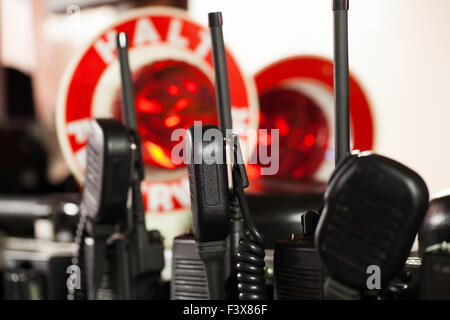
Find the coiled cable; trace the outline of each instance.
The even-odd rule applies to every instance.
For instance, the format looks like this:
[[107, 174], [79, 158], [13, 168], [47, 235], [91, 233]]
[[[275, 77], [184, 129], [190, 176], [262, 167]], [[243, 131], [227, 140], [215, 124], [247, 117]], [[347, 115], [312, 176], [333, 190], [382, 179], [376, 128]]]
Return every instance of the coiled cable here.
[[[263, 236], [258, 231], [254, 225], [249, 213], [249, 210], [242, 185], [243, 184], [234, 182], [240, 178], [236, 177], [233, 181], [234, 190], [240, 205], [247, 230], [246, 230], [244, 238], [240, 240], [239, 249], [237, 255], [237, 261], [236, 265], [239, 296], [239, 300], [262, 300], [266, 299], [265, 272], [265, 264], [264, 260], [265, 254], [265, 245]], [[233, 178], [235, 178], [235, 174], [233, 171]]]

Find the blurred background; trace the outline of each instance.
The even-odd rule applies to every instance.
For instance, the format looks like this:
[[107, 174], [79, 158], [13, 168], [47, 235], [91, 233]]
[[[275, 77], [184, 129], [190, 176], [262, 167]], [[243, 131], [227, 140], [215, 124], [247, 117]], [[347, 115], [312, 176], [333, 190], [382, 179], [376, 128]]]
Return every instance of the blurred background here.
[[[1, 61], [4, 66], [13, 68], [32, 77], [33, 96], [36, 118], [49, 130], [53, 130], [57, 88], [62, 72], [78, 47], [91, 40], [94, 35], [115, 21], [122, 11], [130, 7], [160, 4], [187, 6], [188, 14], [198, 23], [206, 25], [206, 16], [209, 11], [221, 10], [225, 18], [225, 41], [245, 73], [251, 76], [274, 61], [294, 55], [316, 55], [332, 59], [332, 21], [329, 1], [286, 0], [274, 1], [218, 1], [212, 0], [164, 1], [79, 1], [1, 0]], [[432, 195], [449, 186], [450, 177], [447, 162], [450, 150], [446, 141], [450, 134], [450, 127], [446, 125], [450, 116], [448, 88], [450, 88], [450, 44], [448, 40], [450, 3], [445, 0], [418, 1], [412, 0], [353, 1], [349, 17], [349, 34], [350, 68], [364, 90], [370, 102], [375, 125], [374, 148], [377, 152], [390, 156], [408, 165], [419, 172], [425, 179]], [[59, 182], [68, 172], [64, 163], [58, 155], [58, 150], [51, 150], [48, 174], [50, 181]], [[56, 149], [57, 144], [48, 143]]]
[[[62, 74], [68, 79], [75, 64], [93, 44], [127, 16], [159, 6], [176, 8], [179, 15], [207, 30], [207, 12], [223, 11], [225, 43], [240, 75], [244, 78], [249, 110], [247, 126], [280, 130], [280, 171], [274, 176], [259, 176], [259, 164], [246, 167], [252, 181], [248, 199], [263, 231], [277, 220], [275, 230], [269, 237], [272, 242], [296, 230], [300, 210], [319, 207], [324, 186], [333, 168], [334, 136], [333, 127], [332, 67], [333, 51], [331, 4], [329, 0], [261, 0], [257, 1], [179, 0], [0, 0], [0, 115], [0, 228], [9, 236], [48, 240], [48, 256], [54, 256], [54, 252], [72, 252], [73, 231], [77, 221], [79, 197], [82, 181], [61, 151], [61, 137], [57, 137], [56, 109], [65, 110], [66, 106], [57, 101], [66, 89]], [[415, 170], [424, 178], [432, 195], [450, 186], [450, 171], [448, 167], [450, 128], [447, 123], [450, 118], [450, 2], [446, 0], [377, 0], [351, 1], [349, 15], [349, 59], [351, 75], [352, 142], [355, 149], [372, 150], [400, 161]], [[194, 85], [185, 86], [188, 94], [177, 101], [176, 109], [187, 100], [191, 104], [182, 118], [165, 118], [164, 127], [159, 129], [160, 121], [154, 125], [154, 136], [145, 127], [140, 132], [144, 139], [166, 141], [169, 130], [189, 126], [196, 116], [214, 116], [212, 68], [201, 64], [173, 65], [158, 52], [159, 61], [167, 61], [161, 76], [156, 65], [150, 63], [145, 71], [149, 78], [136, 75], [140, 92], [150, 92], [140, 110], [144, 113], [160, 97], [165, 111], [172, 108], [167, 99], [151, 92], [147, 82], [160, 78], [160, 86], [179, 96], [173, 85], [182, 78], [194, 81]], [[156, 157], [170, 150], [162, 141], [159, 149], [152, 149], [144, 159], [160, 181], [180, 179], [179, 185], [170, 185], [170, 191], [182, 194], [174, 208], [169, 206], [149, 212], [149, 228], [161, 229], [168, 249], [173, 237], [190, 228], [189, 204], [182, 201], [188, 193], [184, 169], [176, 168]], [[4, 240], [3, 246], [12, 252], [29, 251], [42, 244]], [[108, 93], [111, 104], [118, 99], [111, 88]], [[199, 111], [201, 103], [211, 105], [207, 112]], [[53, 241], [68, 244], [63, 248], [55, 248]], [[196, 95], [197, 85], [204, 89], [203, 95]], [[13, 270], [18, 259], [8, 258]], [[148, 185], [148, 190], [156, 190], [154, 185]], [[163, 190], [156, 197], [165, 197]], [[149, 199], [147, 209], [153, 206]]]

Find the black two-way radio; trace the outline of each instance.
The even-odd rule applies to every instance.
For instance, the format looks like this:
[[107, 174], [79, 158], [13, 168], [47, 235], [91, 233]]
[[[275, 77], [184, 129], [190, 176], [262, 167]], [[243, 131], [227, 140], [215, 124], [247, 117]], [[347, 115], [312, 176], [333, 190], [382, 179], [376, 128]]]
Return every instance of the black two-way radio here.
[[[211, 38], [213, 61], [215, 76], [216, 100], [219, 126], [223, 133], [226, 142], [231, 146], [232, 120], [227, 67], [222, 27], [223, 23], [221, 12], [213, 12], [208, 14], [208, 18]], [[229, 199], [230, 204], [229, 209], [230, 232], [229, 239], [229, 265], [230, 273], [227, 279], [226, 284], [227, 297], [234, 300], [238, 298], [238, 290], [236, 290], [238, 285], [236, 265], [240, 242], [245, 236], [245, 224], [240, 204], [235, 192], [230, 192]], [[242, 170], [244, 179], [247, 177]], [[240, 157], [242, 155], [235, 155]]]
[[[140, 137], [137, 131], [133, 91], [128, 59], [128, 40], [125, 33], [120, 33], [117, 38], [117, 45], [122, 84], [122, 115], [125, 125], [116, 119], [95, 119], [89, 134], [87, 156], [86, 177], [81, 206], [81, 215], [76, 237], [80, 249], [73, 262], [84, 269], [82, 273], [82, 285], [85, 289], [72, 292], [81, 298], [94, 299], [150, 299], [157, 296], [160, 283], [160, 273], [164, 266], [163, 247], [161, 237], [157, 231], [146, 232], [145, 215], [140, 185], [145, 175], [141, 156]], [[127, 207], [128, 194], [131, 188], [131, 208]]]
[[[274, 289], [274, 295], [276, 299], [308, 300], [323, 298], [323, 291], [324, 273], [315, 248], [314, 237], [317, 223], [305, 223], [319, 217], [319, 212], [312, 210], [302, 214], [301, 231], [300, 235], [293, 234], [292, 236], [277, 241], [274, 253], [274, 272], [275, 276]], [[334, 23], [334, 86], [335, 144], [335, 163], [337, 164], [349, 154], [350, 148], [349, 116], [348, 55], [347, 20], [348, 1], [333, 1]]]
[[[238, 283], [239, 300], [260, 300], [266, 298], [264, 250], [265, 245], [263, 236], [259, 233], [252, 221], [245, 195], [244, 190], [249, 184], [241, 151], [238, 136], [234, 133], [229, 133], [232, 129], [232, 121], [227, 67], [222, 28], [223, 21], [221, 12], [213, 12], [208, 14], [209, 25], [211, 34], [213, 58], [215, 73], [217, 106], [220, 129], [224, 132], [225, 141], [230, 148], [232, 187], [230, 198], [230, 249], [230, 284], [233, 285], [233, 278], [235, 275]], [[232, 299], [233, 286], [229, 294]]]
[[360, 299], [365, 291], [383, 289], [385, 285], [402, 271], [420, 225], [427, 209], [428, 193], [427, 187], [421, 177], [410, 169], [395, 161], [372, 153], [362, 153], [349, 155], [349, 124], [348, 120], [349, 108], [348, 85], [347, 22], [348, 0], [333, 0], [334, 17], [335, 65], [334, 69], [336, 114], [336, 167], [329, 181], [324, 198], [324, 205], [315, 236], [316, 247], [328, 277], [324, 287], [326, 297], [330, 299]]
[[[228, 204], [228, 187], [225, 149], [223, 145], [223, 136], [216, 125], [194, 125], [189, 128], [185, 137], [185, 142], [190, 154], [188, 166], [189, 181], [193, 222], [193, 231], [197, 244], [198, 253], [205, 266], [208, 286], [209, 298], [216, 300], [225, 298], [225, 255], [227, 247], [226, 240], [229, 233]], [[209, 141], [204, 137], [208, 130], [215, 131], [216, 137]], [[198, 130], [198, 139], [194, 139], [196, 130]]]
[[226, 265], [227, 251], [227, 239], [229, 235], [229, 193], [225, 144], [222, 132], [216, 125], [206, 124], [195, 124], [187, 130], [185, 137], [185, 149], [187, 154], [189, 182], [193, 225], [193, 234], [182, 235], [174, 239], [173, 249], [171, 299], [226, 299], [225, 280], [229, 270]]
[[315, 211], [309, 210], [301, 214], [301, 230], [300, 234], [293, 234], [289, 237], [283, 239], [276, 242], [274, 253], [274, 298], [277, 300], [319, 300], [323, 299], [323, 294], [324, 274], [319, 257], [315, 248], [314, 239], [314, 235], [319, 218], [319, 214]]
[[[188, 166], [193, 217], [193, 228], [197, 246], [197, 254], [190, 257], [180, 251], [193, 243], [193, 239], [187, 235], [177, 237], [174, 244], [173, 271], [171, 289], [171, 297], [175, 299], [200, 298], [207, 296], [211, 299], [254, 299], [264, 299], [266, 295], [264, 265], [264, 240], [252, 223], [243, 189], [249, 185], [237, 135], [232, 132], [232, 126], [228, 79], [222, 29], [222, 17], [220, 12], [215, 12], [208, 15], [211, 34], [213, 59], [215, 74], [217, 108], [219, 120], [219, 127], [212, 125], [193, 125], [187, 132], [185, 140], [190, 160]], [[216, 132], [214, 141], [206, 141], [202, 138], [210, 129]], [[232, 187], [230, 191], [227, 173], [228, 157], [230, 158]], [[197, 261], [202, 261], [207, 276], [202, 278]], [[191, 272], [178, 267], [187, 263]], [[215, 150], [213, 157], [209, 160], [211, 150]], [[224, 273], [228, 279], [224, 284]], [[228, 238], [228, 251], [226, 254], [227, 245], [226, 238]], [[227, 149], [231, 151], [227, 158]], [[193, 285], [196, 278], [198, 285]], [[209, 291], [205, 295], [205, 287]], [[198, 163], [193, 160], [199, 158]], [[229, 264], [224, 266], [228, 259]]]
[[126, 208], [126, 196], [128, 188], [130, 174], [131, 154], [131, 144], [127, 130], [117, 119], [97, 119], [92, 121], [91, 129], [88, 135], [87, 157], [87, 161], [85, 173], [85, 183], [82, 196], [82, 206], [86, 211], [89, 217], [94, 223], [101, 224], [115, 224], [123, 219]]
[[120, 65], [120, 70], [122, 86], [122, 115], [124, 123], [129, 131], [132, 141], [133, 157], [131, 165], [131, 207], [129, 211], [128, 226], [127, 225], [128, 240], [127, 245], [129, 258], [131, 290], [131, 297], [135, 299], [149, 299], [157, 295], [157, 289], [160, 284], [160, 273], [164, 266], [164, 257], [162, 240], [159, 232], [155, 230], [148, 232], [146, 228], [145, 213], [141, 190], [141, 183], [144, 178], [144, 169], [141, 151], [141, 140], [137, 128], [133, 88], [128, 57], [128, 38], [125, 32], [120, 32], [117, 37], [117, 48]]

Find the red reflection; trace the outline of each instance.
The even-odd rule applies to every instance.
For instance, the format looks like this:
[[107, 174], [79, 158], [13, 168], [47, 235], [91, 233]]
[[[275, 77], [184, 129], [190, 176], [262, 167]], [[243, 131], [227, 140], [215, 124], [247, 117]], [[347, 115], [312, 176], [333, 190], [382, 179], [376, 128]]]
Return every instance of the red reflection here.
[[188, 107], [189, 101], [189, 100], [185, 98], [182, 98], [176, 101], [174, 108], [176, 111], [180, 111]]
[[[173, 169], [183, 166], [174, 164], [170, 157], [172, 149], [180, 141], [171, 141], [172, 132], [176, 129], [181, 128], [186, 129], [193, 124], [195, 119], [203, 122], [217, 124], [217, 117], [215, 105], [215, 91], [213, 85], [207, 76], [197, 68], [184, 62], [172, 60], [165, 60], [156, 62], [142, 68], [133, 74], [133, 78], [136, 101], [136, 106], [138, 129], [142, 139], [143, 148], [142, 153], [144, 162], [151, 167]], [[119, 92], [113, 111], [115, 116], [121, 118]]]
[[285, 136], [288, 134], [289, 134], [290, 129], [285, 118], [281, 117], [277, 117], [275, 121], [275, 125], [279, 130], [280, 137], [281, 136]]
[[316, 140], [316, 137], [312, 134], [307, 134], [304, 139], [304, 143], [306, 146], [311, 147], [315, 144]]
[[158, 113], [162, 112], [163, 108], [162, 105], [156, 102], [151, 100], [148, 100], [141, 98], [137, 100], [137, 105], [138, 111], [142, 112], [143, 113]]
[[177, 115], [174, 115], [167, 117], [164, 122], [165, 126], [169, 128], [171, 128], [179, 124], [181, 120], [179, 116]]
[[246, 173], [248, 177], [248, 178], [252, 179], [256, 179], [260, 177], [261, 175], [260, 169], [259, 166], [251, 164], [247, 164], [246, 167]]
[[172, 169], [176, 167], [172, 161], [171, 162], [170, 154], [165, 150], [159, 146], [155, 144], [150, 141], [145, 141], [143, 144], [144, 148], [143, 153], [145, 155], [161, 166], [168, 169]]
[[259, 139], [259, 144], [266, 146], [267, 146], [271, 145], [272, 141], [271, 136], [269, 133], [265, 132], [261, 132], [258, 137]]
[[184, 85], [185, 89], [189, 92], [194, 93], [198, 91], [198, 86], [195, 82], [187, 80], [185, 82], [184, 80]]
[[[260, 103], [260, 129], [279, 129], [279, 170], [277, 177], [292, 179], [299, 179], [311, 177], [320, 166], [324, 158], [327, 147], [329, 135], [329, 128], [325, 115], [320, 107], [311, 99], [298, 91], [280, 88], [274, 88], [260, 95], [259, 99]], [[263, 146], [272, 143], [269, 133], [267, 136], [259, 136], [258, 143]]]
[[168, 93], [174, 96], [178, 96], [180, 94], [180, 90], [178, 86], [174, 85], [169, 85], [168, 88]]

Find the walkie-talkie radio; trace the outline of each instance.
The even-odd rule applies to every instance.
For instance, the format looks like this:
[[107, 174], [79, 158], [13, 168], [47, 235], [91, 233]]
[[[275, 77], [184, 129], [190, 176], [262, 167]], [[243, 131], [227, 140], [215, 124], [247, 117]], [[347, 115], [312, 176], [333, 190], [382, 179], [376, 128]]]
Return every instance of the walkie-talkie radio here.
[[329, 276], [327, 289], [329, 298], [356, 298], [366, 290], [371, 289], [367, 287], [369, 267], [381, 270], [380, 279], [380, 289], [401, 272], [403, 268], [427, 208], [428, 196], [426, 185], [416, 173], [393, 160], [374, 154], [353, 155], [346, 158], [338, 167], [327, 188], [325, 195], [325, 204], [316, 234], [316, 243], [321, 260]]
[[[188, 166], [189, 181], [193, 222], [193, 230], [196, 241], [199, 256], [204, 263], [207, 277], [209, 299], [225, 299], [225, 255], [227, 247], [226, 240], [229, 233], [229, 220], [228, 216], [229, 204], [226, 157], [222, 132], [214, 125], [194, 125], [188, 129], [185, 138], [185, 142], [188, 152], [189, 161]], [[204, 136], [210, 129], [217, 136], [209, 140]]]
[[[211, 161], [205, 154], [206, 149], [208, 154], [217, 156], [216, 160], [224, 159], [225, 149], [221, 131], [214, 125], [195, 125], [188, 129], [185, 140], [190, 150], [190, 157], [193, 162], [196, 154], [200, 158], [200, 163], [191, 162], [188, 166], [191, 192], [191, 200], [193, 211], [193, 227], [199, 256], [204, 263], [208, 290], [208, 298], [213, 299], [225, 299], [225, 251], [227, 247], [225, 239], [228, 235], [228, 227], [230, 223], [228, 197], [235, 196], [241, 210], [246, 227], [244, 237], [240, 239], [236, 257], [236, 265], [232, 266], [239, 284], [233, 289], [239, 291], [239, 299], [254, 300], [264, 299], [266, 295], [264, 264], [264, 240], [252, 223], [245, 197], [244, 188], [248, 186], [248, 180], [246, 175], [237, 135], [231, 134], [231, 145], [233, 166], [232, 171], [233, 187], [232, 194], [228, 189], [228, 182], [226, 178], [226, 165]], [[214, 130], [219, 138], [210, 141], [196, 140], [195, 137], [203, 138], [203, 134], [209, 130]], [[198, 135], [194, 134], [197, 129], [201, 133]], [[175, 261], [179, 257], [173, 257]], [[204, 147], [203, 151], [200, 146]]]
[[[118, 54], [120, 65], [122, 84], [122, 114], [126, 126], [116, 119], [95, 119], [88, 140], [86, 177], [81, 206], [81, 215], [76, 240], [80, 248], [73, 262], [82, 268], [82, 290], [75, 290], [76, 298], [99, 299], [146, 299], [157, 298], [161, 280], [160, 273], [164, 265], [162, 238], [157, 231], [146, 232], [145, 215], [140, 185], [144, 175], [140, 144], [140, 138], [136, 128], [136, 122], [132, 84], [128, 60], [128, 40], [125, 33], [119, 33], [117, 40]], [[131, 188], [131, 208], [127, 207], [128, 193]]]
[[80, 292], [74, 292], [75, 298], [98, 299], [104, 299], [127, 298], [121, 295], [122, 278], [113, 279], [111, 267], [117, 262], [117, 256], [110, 254], [114, 247], [107, 244], [108, 240], [116, 233], [121, 231], [119, 225], [126, 220], [126, 206], [130, 176], [131, 154], [131, 142], [128, 132], [121, 122], [115, 119], [97, 119], [92, 121], [92, 125], [88, 135], [87, 159], [86, 168], [86, 177], [80, 207], [81, 214], [76, 239], [79, 249], [73, 263], [80, 267], [82, 280]]
[[131, 207], [129, 211], [129, 216], [127, 220], [127, 233], [128, 241], [126, 242], [129, 265], [131, 294], [131, 298], [136, 299], [150, 299], [158, 297], [158, 292], [161, 280], [160, 273], [164, 266], [164, 258], [162, 238], [157, 230], [147, 232], [146, 227], [145, 212], [141, 190], [141, 183], [144, 178], [144, 169], [141, 151], [141, 140], [137, 128], [136, 115], [133, 88], [128, 57], [128, 38], [125, 32], [120, 32], [117, 37], [117, 48], [120, 65], [120, 70], [122, 86], [122, 115], [124, 123], [128, 130], [132, 141], [133, 155], [131, 166]]
[[[191, 161], [188, 165], [193, 216], [193, 227], [198, 253], [205, 266], [208, 291], [208, 298], [213, 299], [237, 299], [264, 299], [266, 295], [264, 264], [264, 240], [251, 221], [244, 191], [248, 185], [248, 181], [237, 135], [231, 132], [232, 128], [231, 111], [226, 63], [222, 31], [222, 17], [220, 11], [208, 15], [212, 41], [213, 60], [215, 72], [217, 107], [220, 127], [209, 125], [195, 125], [188, 129], [185, 140]], [[176, 292], [198, 296], [197, 288], [183, 286], [182, 269], [174, 269], [173, 279], [178, 279], [172, 282], [172, 298], [182, 298]], [[227, 175], [226, 149], [230, 149], [232, 186], [230, 191]], [[178, 236], [175, 241], [173, 263], [180, 261], [178, 249], [186, 239]], [[203, 134], [209, 130], [215, 130], [218, 138], [213, 141], [203, 141]], [[214, 150], [214, 161], [205, 161], [212, 154], [204, 153], [205, 149]], [[224, 266], [227, 247], [226, 239], [228, 236], [229, 266]], [[200, 160], [197, 164], [194, 160], [195, 156]], [[223, 276], [227, 273], [226, 283]], [[220, 164], [217, 160], [223, 160]], [[194, 279], [193, 275], [188, 279]], [[185, 291], [191, 289], [191, 293]], [[196, 131], [201, 133], [196, 135]]]
[[[277, 241], [274, 254], [274, 271], [275, 275], [274, 288], [274, 299], [307, 300], [316, 299], [321, 300], [324, 296], [323, 292], [324, 274], [320, 259], [315, 246], [314, 236], [319, 216], [318, 212], [311, 210], [303, 213], [301, 221], [302, 231], [300, 235], [296, 235]], [[347, 14], [344, 9], [348, 6], [348, 1], [333, 1], [333, 9], [335, 13], [334, 38], [334, 90], [335, 112], [335, 162], [337, 163], [348, 155], [350, 147], [349, 132], [349, 112], [348, 105], [349, 101], [348, 86], [348, 67], [347, 44]]]
[[[402, 271], [428, 205], [428, 189], [419, 175], [396, 161], [371, 153], [349, 154], [349, 130], [348, 67], [347, 22], [348, 1], [342, 0], [333, 1], [335, 40], [335, 63], [334, 67], [336, 116], [336, 160], [337, 166], [328, 184], [324, 198], [324, 206], [315, 235], [316, 247], [328, 277], [324, 287], [326, 299], [360, 299], [365, 291], [382, 289], [385, 285]], [[367, 283], [369, 276], [375, 271], [378, 280], [370, 288]]]
[[[208, 14], [209, 25], [211, 34], [213, 59], [215, 74], [217, 107], [219, 119], [219, 126], [231, 151], [231, 166], [232, 188], [230, 195], [229, 217], [230, 221], [229, 251], [230, 259], [230, 275], [227, 280], [228, 298], [235, 299], [238, 291], [240, 300], [260, 300], [266, 298], [265, 274], [264, 267], [265, 246], [264, 239], [253, 223], [245, 196], [244, 190], [249, 184], [241, 151], [238, 137], [235, 133], [231, 133], [232, 127], [231, 109], [227, 68], [222, 28], [223, 21], [221, 12], [213, 12]], [[237, 283], [237, 293], [235, 289]]]
[[322, 300], [323, 296], [324, 272], [314, 244], [314, 234], [319, 218], [319, 214], [312, 210], [302, 213], [301, 222], [302, 229], [299, 235], [292, 234], [290, 237], [277, 241], [274, 254], [274, 273], [275, 277], [274, 284], [274, 298], [278, 300]]

